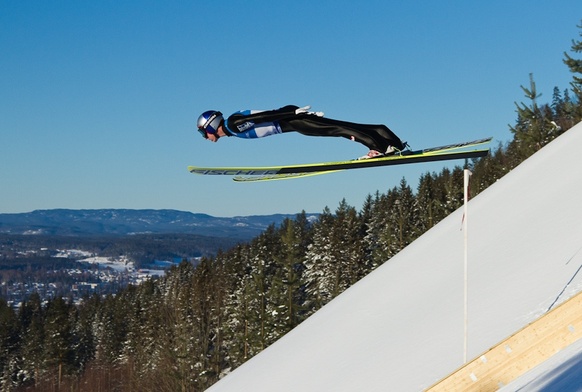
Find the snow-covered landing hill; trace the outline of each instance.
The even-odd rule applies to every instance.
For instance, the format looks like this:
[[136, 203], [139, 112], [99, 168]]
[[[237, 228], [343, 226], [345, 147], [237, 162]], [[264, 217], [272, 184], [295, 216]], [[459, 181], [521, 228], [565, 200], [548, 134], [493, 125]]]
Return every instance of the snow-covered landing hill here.
[[[463, 364], [464, 340], [464, 235], [461, 208], [389, 261], [349, 289], [284, 337], [213, 386], [210, 391], [417, 391], [428, 387]], [[472, 359], [537, 318], [582, 289], [582, 193], [582, 125], [578, 124], [537, 153], [469, 203], [469, 268], [468, 359]]]

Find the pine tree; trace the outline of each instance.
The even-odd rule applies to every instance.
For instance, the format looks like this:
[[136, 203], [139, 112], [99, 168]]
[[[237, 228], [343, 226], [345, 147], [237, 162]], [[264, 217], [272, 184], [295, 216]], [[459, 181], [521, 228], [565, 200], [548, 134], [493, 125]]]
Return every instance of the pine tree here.
[[374, 269], [385, 262], [389, 256], [384, 251], [381, 237], [386, 226], [387, 213], [388, 209], [387, 199], [387, 195], [382, 195], [377, 191], [374, 197], [369, 196], [365, 203], [365, 226], [366, 230], [363, 239], [366, 251], [366, 262], [370, 270]]
[[101, 299], [96, 293], [93, 296], [85, 298], [82, 304], [75, 313], [77, 317], [74, 321], [72, 329], [74, 339], [72, 348], [74, 355], [73, 359], [75, 367], [79, 371], [83, 371], [88, 363], [95, 357], [96, 344], [94, 336], [94, 328], [97, 313], [101, 305]]
[[[248, 248], [248, 253], [243, 253], [244, 266], [242, 267], [240, 276], [232, 297], [225, 299], [226, 307], [230, 309], [237, 304], [236, 316], [225, 320], [230, 331], [228, 335], [236, 334], [242, 337], [241, 345], [231, 347], [231, 360], [233, 365], [237, 365], [241, 357], [249, 358], [261, 351], [274, 341], [270, 328], [278, 322], [278, 315], [275, 311], [276, 305], [269, 296], [273, 294], [271, 290], [273, 277], [281, 267], [278, 262], [281, 258], [281, 239], [273, 224], [260, 235], [252, 241]], [[225, 337], [226, 340], [232, 337]]]
[[276, 307], [270, 297], [271, 293], [272, 278], [275, 274], [279, 267], [276, 261], [280, 259], [280, 244], [279, 239], [275, 232], [275, 227], [272, 225], [258, 237], [256, 244], [256, 252], [252, 259], [253, 270], [251, 274], [252, 278], [251, 286], [253, 287], [256, 294], [253, 299], [251, 309], [256, 310], [251, 325], [252, 330], [256, 334], [256, 338], [251, 346], [254, 355], [267, 347], [273, 340], [271, 333], [271, 327], [276, 324], [278, 315], [275, 311]]
[[364, 225], [362, 219], [353, 206], [350, 206], [344, 198], [340, 203], [336, 212], [336, 220], [334, 226], [334, 248], [336, 251], [336, 257], [339, 261], [338, 266], [338, 272], [339, 290], [338, 294], [344, 291], [359, 280], [368, 273], [366, 258], [366, 248], [363, 240], [365, 235]]
[[415, 239], [417, 235], [418, 210], [415, 198], [411, 189], [403, 177], [398, 188], [393, 189], [391, 207], [388, 214], [386, 231], [384, 235], [388, 259], [392, 257]]
[[[372, 195], [368, 195], [365, 200], [359, 215], [360, 224], [358, 230], [357, 237], [361, 239], [362, 252], [361, 269], [362, 277], [366, 275], [378, 266], [374, 264], [373, 254], [377, 246], [375, 234], [378, 230], [372, 225], [375, 225], [374, 205], [375, 201]], [[376, 192], [376, 198], [378, 198], [379, 192]]]
[[[173, 349], [174, 338], [172, 327], [176, 321], [173, 317], [172, 309], [167, 306], [161, 292], [161, 286], [157, 281], [150, 279], [137, 286], [131, 297], [124, 298], [124, 302], [133, 310], [133, 318], [134, 322], [126, 326], [125, 339], [123, 343], [124, 351], [133, 344], [136, 350], [135, 355], [128, 358], [134, 367], [134, 379], [141, 385], [152, 385], [151, 390], [159, 389], [161, 385], [167, 386], [166, 374], [158, 370], [162, 365], [167, 366], [166, 360], [168, 359], [167, 352]], [[128, 363], [127, 360], [119, 362]]]
[[492, 150], [489, 155], [478, 160], [473, 164], [471, 182], [471, 192], [473, 197], [484, 190], [502, 177], [515, 167], [519, 163], [511, 157], [511, 155], [507, 153], [507, 149], [500, 144], [497, 148]]
[[[563, 60], [573, 74], [573, 79], [571, 83], [571, 86], [577, 101], [573, 111], [573, 116], [574, 124], [582, 120], [582, 59], [576, 59], [564, 52], [565, 59]], [[582, 41], [578, 40], [572, 40], [571, 50], [575, 53], [582, 53]], [[582, 29], [582, 23], [576, 27]], [[578, 34], [582, 37], [582, 31]]]
[[417, 201], [420, 213], [419, 216], [419, 227], [425, 230], [432, 228], [438, 221], [437, 213], [434, 194], [435, 194], [435, 186], [432, 175], [429, 173], [420, 176], [417, 194]]
[[226, 300], [225, 309], [225, 328], [224, 335], [225, 343], [228, 353], [227, 359], [231, 369], [239, 366], [251, 357], [255, 352], [251, 348], [251, 324], [253, 324], [254, 313], [251, 308], [254, 297], [252, 292], [251, 275], [244, 275], [234, 291]]
[[[200, 303], [209, 300], [204, 293], [204, 282], [199, 282], [200, 278], [197, 274], [197, 269], [189, 262], [184, 260], [177, 266], [168, 271], [165, 278], [157, 283], [163, 298], [159, 307], [164, 310], [163, 322], [165, 331], [163, 336], [158, 340], [162, 341], [160, 348], [160, 359], [158, 363], [156, 377], [160, 377], [160, 373], [174, 380], [177, 384], [174, 389], [178, 390], [194, 382], [195, 374], [201, 373], [200, 357], [204, 355], [199, 348], [203, 343], [200, 338], [201, 333], [201, 325], [204, 321], [204, 317], [199, 316], [205, 309], [199, 309]], [[200, 262], [201, 269], [205, 269], [211, 261], [204, 257]], [[167, 381], [165, 386], [169, 387], [171, 383]], [[197, 369], [194, 375], [191, 369]]]
[[395, 189], [393, 189], [382, 195], [377, 195], [373, 207], [372, 219], [370, 221], [366, 235], [365, 240], [371, 250], [371, 262], [373, 267], [377, 267], [385, 262], [391, 257], [390, 244], [392, 241], [392, 229], [390, 225], [390, 218], [397, 198]]
[[30, 295], [29, 299], [22, 304], [19, 315], [21, 326], [21, 338], [22, 342], [20, 350], [20, 356], [22, 360], [21, 370], [19, 376], [19, 383], [26, 384], [33, 384], [39, 381], [45, 369], [43, 365], [44, 359], [44, 341], [45, 335], [44, 312], [39, 294], [36, 292]]
[[331, 234], [333, 229], [334, 217], [326, 206], [313, 226], [313, 231], [312, 242], [308, 247], [305, 257], [304, 264], [306, 269], [303, 275], [307, 294], [306, 303], [306, 316], [309, 316], [319, 309], [333, 298], [333, 285], [330, 281], [330, 276], [332, 276], [332, 263], [333, 258], [331, 254], [332, 250]]
[[305, 255], [305, 263], [306, 270], [304, 274], [308, 296], [306, 302], [309, 308], [308, 313], [312, 313], [330, 301], [363, 276], [362, 271], [366, 269], [366, 249], [363, 236], [364, 232], [361, 221], [355, 209], [347, 204], [344, 198], [333, 216], [327, 207], [313, 226], [313, 241]]
[[448, 172], [449, 174], [444, 182], [446, 206], [444, 218], [450, 214], [455, 211], [463, 205], [464, 197], [464, 186], [463, 188], [464, 170], [460, 166], [455, 166], [452, 171]]
[[216, 258], [215, 262], [223, 265], [225, 270], [225, 289], [226, 291], [221, 315], [223, 328], [222, 335], [222, 345], [225, 352], [225, 366], [222, 368], [227, 372], [234, 368], [238, 367], [248, 359], [248, 321], [250, 317], [248, 286], [242, 282], [247, 278], [247, 266], [250, 266], [249, 253], [249, 246], [241, 244], [237, 246], [229, 252], [219, 253]]
[[73, 345], [72, 324], [73, 317], [76, 310], [72, 305], [60, 297], [56, 297], [48, 302], [46, 308], [45, 331], [44, 359], [47, 370], [53, 374], [52, 378], [56, 381], [56, 385], [60, 385], [63, 381], [63, 376], [74, 373], [74, 354], [72, 349]]
[[282, 248], [279, 263], [280, 267], [273, 278], [273, 283], [269, 295], [270, 301], [273, 305], [273, 310], [277, 315], [274, 320], [276, 329], [275, 336], [282, 336], [301, 322], [304, 298], [304, 291], [302, 285], [302, 276], [304, 269], [303, 261], [309, 241], [309, 224], [304, 211], [295, 218], [295, 220], [287, 219], [281, 224], [280, 233]]
[[3, 391], [11, 389], [13, 381], [16, 375], [15, 368], [14, 370], [12, 364], [19, 342], [18, 332], [20, 326], [15, 312], [4, 299], [0, 298], [0, 387]]
[[127, 346], [137, 345], [133, 339], [128, 340], [128, 331], [130, 326], [135, 323], [135, 307], [131, 305], [128, 299], [135, 295], [136, 290], [135, 286], [131, 286], [119, 292], [116, 296], [108, 295], [103, 301], [102, 307], [97, 316], [97, 321], [95, 327], [95, 336], [97, 344], [96, 354], [96, 358], [100, 363], [112, 367], [129, 360], [127, 353]]
[[521, 86], [526, 96], [531, 102], [529, 106], [522, 103], [516, 104], [518, 116], [515, 127], [509, 127], [514, 135], [513, 145], [513, 149], [518, 156], [520, 161], [528, 157], [546, 145], [558, 135], [561, 129], [553, 120], [553, 114], [551, 108], [546, 104], [539, 106], [537, 101], [541, 94], [538, 94], [532, 73], [530, 75], [530, 87], [528, 88]]
[[551, 106], [553, 113], [554, 122], [561, 132], [569, 129], [577, 123], [575, 116], [576, 106], [570, 98], [568, 89], [564, 90], [563, 97], [558, 87], [554, 87], [554, 91]]
[[[193, 385], [202, 390], [206, 389], [213, 382], [217, 379], [219, 373], [216, 368], [219, 362], [218, 350], [220, 350], [220, 343], [216, 341], [218, 334], [220, 314], [222, 310], [221, 278], [214, 262], [210, 259], [204, 258], [194, 271], [194, 282], [192, 296], [194, 300], [192, 310], [194, 323], [193, 328], [193, 355], [197, 360], [195, 366], [201, 366]], [[189, 326], [184, 325], [185, 333]]]
[[224, 264], [215, 261], [209, 258], [208, 262], [212, 265], [212, 278], [211, 287], [208, 289], [212, 320], [211, 324], [212, 330], [210, 339], [211, 345], [209, 348], [209, 374], [212, 376], [208, 378], [206, 388], [219, 379], [226, 364], [227, 350], [224, 344], [224, 322], [225, 320], [224, 313], [227, 297], [230, 291], [228, 286], [229, 280]]

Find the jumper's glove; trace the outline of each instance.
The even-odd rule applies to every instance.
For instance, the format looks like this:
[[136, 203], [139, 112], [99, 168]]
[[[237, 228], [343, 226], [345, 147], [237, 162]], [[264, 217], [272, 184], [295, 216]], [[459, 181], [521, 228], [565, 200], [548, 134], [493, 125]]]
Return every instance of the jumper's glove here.
[[303, 114], [315, 115], [319, 117], [323, 117], [325, 113], [321, 112], [312, 112], [308, 110], [312, 107], [308, 106], [304, 106], [306, 107], [302, 107], [295, 110], [295, 113], [296, 115]]

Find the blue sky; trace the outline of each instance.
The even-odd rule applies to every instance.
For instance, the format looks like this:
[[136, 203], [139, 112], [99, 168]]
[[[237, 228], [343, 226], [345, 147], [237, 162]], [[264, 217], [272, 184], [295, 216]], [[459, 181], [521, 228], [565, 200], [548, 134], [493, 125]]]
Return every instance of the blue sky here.
[[527, 86], [532, 72], [543, 102], [551, 102], [553, 88], [568, 89], [572, 76], [562, 60], [581, 31], [582, 3], [578, 0], [538, 1], [349, 1], [165, 1], [86, 1], [22, 2], [0, 1], [0, 213], [26, 212], [38, 209], [150, 208], [183, 210], [221, 216], [306, 212], [319, 212], [327, 206], [334, 210], [342, 199], [359, 209], [367, 195], [388, 191], [404, 178], [415, 188], [420, 174], [441, 170], [446, 162], [360, 170], [295, 180], [248, 184], [235, 183], [228, 178], [190, 175], [187, 165], [215, 166], [288, 164], [350, 159], [367, 153], [366, 147], [338, 138], [312, 138], [290, 133], [258, 140], [222, 139], [216, 144], [203, 140], [195, 130], [197, 115], [210, 108], [228, 114], [241, 109], [273, 109], [287, 104], [308, 105], [332, 118], [363, 123], [385, 123], [414, 149], [490, 136], [498, 143], [512, 139], [508, 125], [515, 123], [515, 102], [525, 101], [520, 85]]

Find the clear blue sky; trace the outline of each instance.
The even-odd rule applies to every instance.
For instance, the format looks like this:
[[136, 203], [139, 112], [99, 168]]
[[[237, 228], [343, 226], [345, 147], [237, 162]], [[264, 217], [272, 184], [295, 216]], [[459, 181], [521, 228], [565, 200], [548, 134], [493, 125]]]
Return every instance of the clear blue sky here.
[[301, 1], [14, 1], [0, 0], [0, 213], [58, 208], [89, 209], [101, 208], [174, 209], [224, 216], [321, 211], [326, 206], [334, 210], [342, 199], [359, 209], [367, 195], [390, 190], [404, 177], [415, 189], [420, 174], [442, 170], [443, 163], [361, 170], [295, 180], [240, 185], [225, 177], [206, 177], [189, 174], [187, 166], [271, 165], [349, 159], [368, 152], [359, 144], [336, 138], [312, 138], [290, 133], [253, 141], [228, 138], [213, 144], [202, 139], [195, 130], [196, 117], [204, 110], [217, 109], [226, 114], [242, 109], [273, 109], [287, 104], [308, 105], [332, 118], [356, 122], [385, 123], [415, 149], [493, 135], [497, 143], [512, 139], [508, 126], [516, 119], [514, 102], [525, 101], [520, 85], [527, 86], [532, 72], [543, 102], [550, 102], [554, 86], [566, 90], [573, 76], [561, 61], [575, 39], [579, 39], [582, 7], [580, 0], [534, 1]]

